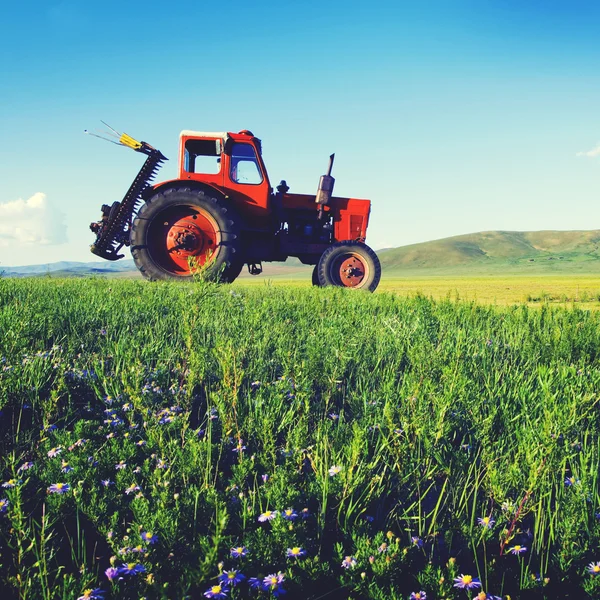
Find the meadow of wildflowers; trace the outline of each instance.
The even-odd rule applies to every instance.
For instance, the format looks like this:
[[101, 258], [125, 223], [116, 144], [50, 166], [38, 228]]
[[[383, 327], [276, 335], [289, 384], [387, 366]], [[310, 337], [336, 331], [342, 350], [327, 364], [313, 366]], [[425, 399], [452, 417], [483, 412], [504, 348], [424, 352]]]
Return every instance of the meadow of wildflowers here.
[[355, 293], [345, 290], [162, 284], [110, 280], [0, 280], [0, 598], [30, 599], [335, 598], [415, 599], [600, 598], [600, 313], [541, 307], [484, 307], [471, 303]]

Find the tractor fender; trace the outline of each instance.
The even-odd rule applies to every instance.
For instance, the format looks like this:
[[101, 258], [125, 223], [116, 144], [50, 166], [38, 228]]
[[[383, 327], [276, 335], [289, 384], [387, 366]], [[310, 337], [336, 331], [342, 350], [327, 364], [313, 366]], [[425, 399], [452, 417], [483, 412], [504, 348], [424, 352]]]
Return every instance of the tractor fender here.
[[179, 188], [183, 187], [201, 190], [211, 195], [216, 197], [220, 200], [225, 200], [225, 196], [219, 187], [208, 184], [208, 183], [183, 179], [174, 179], [172, 180], [168, 180], [147, 188], [142, 194], [142, 198], [146, 200], [159, 192], [162, 192], [171, 188]]

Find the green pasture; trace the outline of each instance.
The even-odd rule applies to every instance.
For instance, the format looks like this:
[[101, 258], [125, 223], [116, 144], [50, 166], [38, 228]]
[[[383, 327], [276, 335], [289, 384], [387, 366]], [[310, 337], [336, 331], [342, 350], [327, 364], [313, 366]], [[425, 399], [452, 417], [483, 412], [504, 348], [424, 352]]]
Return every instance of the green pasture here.
[[[225, 286], [210, 284], [152, 284], [136, 279], [0, 279], [0, 597], [36, 600], [94, 598], [123, 599], [268, 598], [315, 600], [325, 598], [426, 599], [527, 598], [600, 598], [600, 359], [600, 313], [580, 308], [597, 302], [595, 279], [542, 281], [385, 279], [376, 294], [256, 279]], [[533, 296], [544, 291], [568, 296], [565, 307]], [[530, 293], [532, 306], [520, 302]]]
[[[397, 270], [389, 274], [384, 271], [380, 285], [376, 293], [390, 292], [403, 296], [423, 295], [438, 300], [445, 299], [474, 301], [484, 304], [506, 305], [523, 303], [533, 306], [547, 304], [566, 306], [576, 305], [581, 308], [592, 309], [600, 308], [600, 274], [569, 275], [565, 274], [517, 274], [489, 275], [479, 274], [472, 276], [461, 274], [432, 275], [425, 270], [403, 277]], [[234, 282], [234, 287], [243, 286], [295, 286], [310, 287], [310, 270], [304, 272], [278, 273], [255, 277], [243, 277]]]

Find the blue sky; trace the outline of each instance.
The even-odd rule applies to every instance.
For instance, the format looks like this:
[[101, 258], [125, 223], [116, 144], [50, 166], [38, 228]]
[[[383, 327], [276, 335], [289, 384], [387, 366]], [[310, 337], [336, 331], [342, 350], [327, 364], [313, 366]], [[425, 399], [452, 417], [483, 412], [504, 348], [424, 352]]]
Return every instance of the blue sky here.
[[600, 5], [592, 1], [432, 0], [426, 2], [180, 2], [171, 6], [162, 2], [24, 2], [3, 7], [0, 41], [0, 266], [94, 259], [88, 249], [93, 237], [87, 225], [98, 218], [100, 205], [121, 199], [142, 162], [142, 156], [82, 134], [85, 129], [101, 128], [100, 119], [161, 149], [170, 159], [158, 179], [175, 177], [179, 130], [251, 130], [263, 140], [265, 161], [273, 184], [284, 178], [293, 192], [314, 193], [330, 152], [335, 152], [336, 195], [370, 198], [374, 203], [367, 242], [377, 249], [484, 230], [600, 229], [600, 134]]

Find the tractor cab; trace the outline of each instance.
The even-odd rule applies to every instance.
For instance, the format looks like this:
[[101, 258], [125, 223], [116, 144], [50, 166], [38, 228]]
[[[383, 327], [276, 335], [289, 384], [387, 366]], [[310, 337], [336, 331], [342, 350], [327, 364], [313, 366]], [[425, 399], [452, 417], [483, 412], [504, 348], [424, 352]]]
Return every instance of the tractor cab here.
[[248, 129], [238, 133], [218, 132], [200, 132], [185, 130], [180, 133], [179, 179], [200, 182], [216, 187], [221, 192], [233, 199], [234, 203], [244, 215], [255, 227], [262, 228], [265, 224], [260, 222], [270, 214], [270, 196], [272, 191], [265, 166], [261, 154], [261, 142]]

